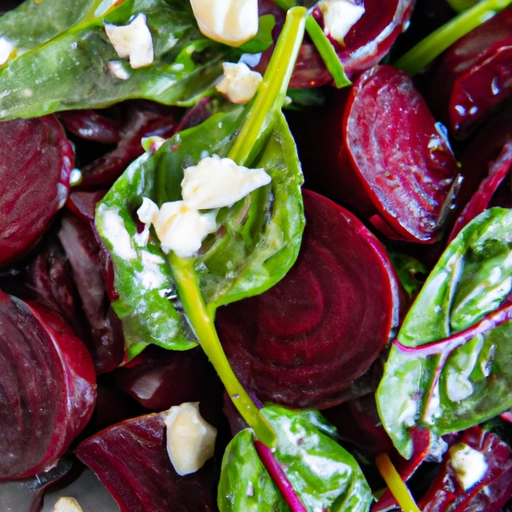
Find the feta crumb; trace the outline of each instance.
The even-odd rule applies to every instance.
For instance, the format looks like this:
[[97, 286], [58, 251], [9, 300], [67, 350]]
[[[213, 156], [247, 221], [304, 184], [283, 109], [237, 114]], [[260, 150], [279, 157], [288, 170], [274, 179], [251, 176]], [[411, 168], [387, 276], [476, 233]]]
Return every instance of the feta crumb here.
[[160, 241], [162, 250], [167, 254], [172, 250], [180, 257], [191, 257], [200, 249], [202, 242], [207, 235], [216, 231], [217, 227], [216, 220], [216, 210], [202, 215], [198, 210], [189, 209], [183, 201], [165, 202], [161, 207], [157, 217], [154, 222], [155, 231]]
[[152, 36], [146, 23], [146, 17], [143, 13], [139, 13], [127, 26], [118, 26], [108, 23], [103, 24], [108, 38], [114, 47], [117, 54], [120, 58], [129, 58], [130, 66], [134, 69], [150, 65], [153, 61], [154, 57]]
[[55, 504], [51, 512], [83, 512], [82, 509], [78, 503], [74, 498], [66, 497], [61, 497]]
[[318, 5], [323, 14], [325, 27], [327, 34], [337, 41], [344, 45], [344, 39], [350, 30], [363, 15], [365, 11], [364, 7], [355, 3], [354, 0], [321, 0]]
[[81, 183], [82, 179], [82, 174], [80, 170], [81, 169], [75, 168], [71, 171], [69, 180], [70, 186], [75, 186]]
[[177, 473], [182, 476], [195, 472], [201, 468], [208, 459], [212, 457], [214, 452], [217, 429], [205, 421], [199, 413], [198, 402], [193, 403], [184, 403], [179, 406], [174, 406], [170, 408], [164, 422], [167, 429], [167, 451], [172, 464]]
[[258, 31], [258, 0], [191, 0], [191, 5], [200, 30], [205, 36], [213, 40], [233, 46], [239, 46], [254, 37]]
[[450, 459], [449, 463], [454, 470], [457, 478], [462, 488], [466, 490], [470, 488], [481, 480], [484, 476], [487, 470], [487, 465], [486, 460], [483, 454], [464, 443], [460, 443], [449, 448]]
[[130, 78], [130, 75], [126, 70], [123, 65], [122, 62], [118, 61], [111, 61], [107, 63], [107, 66], [110, 72], [117, 78], [122, 80], [126, 80]]
[[232, 159], [215, 156], [202, 159], [196, 166], [187, 167], [184, 172], [184, 178], [181, 184], [182, 188], [183, 202], [188, 208], [201, 209], [219, 208], [232, 205], [256, 189], [270, 183], [271, 177], [262, 169], [251, 169], [237, 165]]
[[252, 71], [245, 63], [223, 63], [224, 77], [216, 87], [217, 91], [224, 95], [231, 103], [242, 104], [247, 103], [255, 94], [259, 85], [262, 80], [262, 74]]
[[154, 222], [159, 212], [158, 206], [150, 199], [146, 197], [143, 197], [143, 201], [137, 212], [138, 217], [141, 222], [147, 225], [149, 225]]
[[15, 49], [13, 43], [8, 39], [4, 37], [0, 37], [0, 65], [2, 65], [6, 63], [11, 57]]

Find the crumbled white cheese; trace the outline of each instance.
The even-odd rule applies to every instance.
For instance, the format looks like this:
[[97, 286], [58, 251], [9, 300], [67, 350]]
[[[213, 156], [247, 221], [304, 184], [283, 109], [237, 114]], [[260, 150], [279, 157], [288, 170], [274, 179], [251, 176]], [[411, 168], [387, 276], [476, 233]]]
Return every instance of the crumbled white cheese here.
[[206, 37], [219, 42], [234, 46], [239, 46], [254, 37], [258, 31], [258, 0], [191, 0], [191, 5], [200, 30]]
[[128, 260], [135, 259], [137, 256], [132, 244], [130, 235], [126, 229], [123, 218], [119, 214], [118, 210], [108, 208], [101, 204], [97, 213], [101, 224], [102, 234], [112, 245], [114, 254], [115, 254], [121, 258]]
[[232, 160], [228, 158], [222, 158], [215, 156], [202, 159], [197, 165], [186, 168], [184, 172], [184, 178], [181, 184], [183, 201], [187, 207], [195, 209], [202, 209], [219, 208], [232, 205], [254, 190], [270, 183], [271, 177], [262, 169], [251, 169], [238, 165]]
[[344, 44], [344, 39], [350, 30], [363, 15], [365, 11], [364, 7], [356, 4], [353, 0], [321, 0], [318, 5], [323, 14], [325, 28], [328, 35], [342, 44]]
[[247, 103], [255, 94], [263, 76], [260, 73], [252, 71], [245, 63], [223, 63], [224, 76], [220, 83], [216, 87], [217, 91], [224, 95], [231, 103], [242, 104]]
[[207, 235], [217, 230], [216, 217], [216, 210], [202, 215], [198, 210], [189, 209], [182, 201], [175, 201], [163, 204], [154, 222], [154, 227], [164, 253], [169, 253], [172, 249], [179, 257], [191, 257], [200, 249], [202, 242]]
[[483, 454], [464, 443], [460, 443], [449, 448], [450, 459], [449, 463], [454, 470], [457, 478], [462, 488], [466, 490], [470, 488], [481, 480], [484, 476], [487, 470], [487, 465], [486, 460]]
[[117, 78], [122, 80], [126, 80], [130, 78], [130, 75], [124, 67], [121, 61], [111, 61], [107, 63], [107, 66], [110, 72]]
[[182, 476], [195, 472], [201, 468], [208, 459], [212, 457], [214, 452], [217, 429], [205, 421], [200, 414], [197, 401], [196, 403], [184, 403], [179, 406], [171, 407], [165, 419], [167, 431], [167, 451], [172, 464], [178, 474]]
[[129, 58], [130, 66], [134, 69], [150, 65], [153, 61], [154, 57], [152, 36], [146, 23], [146, 17], [143, 13], [139, 13], [127, 26], [118, 26], [108, 23], [103, 24], [108, 38], [114, 47], [117, 54], [120, 58]]
[[74, 498], [66, 497], [61, 497], [55, 504], [51, 512], [83, 512], [82, 509], [78, 503]]
[[155, 222], [157, 215], [158, 217], [159, 210], [158, 206], [150, 199], [146, 197], [143, 197], [143, 201], [137, 212], [138, 217], [141, 222], [147, 225], [150, 225]]
[[70, 186], [75, 186], [81, 183], [83, 177], [81, 171], [77, 168], [73, 168], [70, 174], [69, 182]]

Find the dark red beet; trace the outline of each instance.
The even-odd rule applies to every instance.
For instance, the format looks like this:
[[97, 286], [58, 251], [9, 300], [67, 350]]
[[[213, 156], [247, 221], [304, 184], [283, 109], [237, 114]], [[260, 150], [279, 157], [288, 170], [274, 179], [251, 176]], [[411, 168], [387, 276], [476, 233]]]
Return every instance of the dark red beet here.
[[478, 426], [464, 431], [460, 441], [481, 452], [485, 457], [487, 465], [486, 473], [481, 481], [464, 492], [457, 480], [455, 472], [449, 463], [449, 456], [447, 452], [441, 469], [430, 489], [418, 504], [423, 512], [442, 512], [446, 511], [455, 512], [498, 512], [508, 500], [512, 492], [512, 452], [508, 445], [495, 434], [482, 431]]
[[119, 142], [120, 138], [120, 122], [116, 119], [111, 118], [93, 110], [75, 110], [71, 111], [60, 112], [58, 116], [68, 131], [83, 139], [97, 142], [105, 144], [115, 144]]
[[122, 173], [130, 163], [144, 152], [140, 142], [142, 138], [151, 135], [157, 135], [168, 137], [172, 134], [176, 124], [175, 117], [167, 112], [158, 111], [166, 107], [158, 107], [150, 103], [143, 102], [141, 105], [137, 104], [130, 105], [126, 113], [126, 118], [120, 132], [120, 140], [116, 148], [112, 151], [83, 167], [82, 172], [83, 177], [81, 186], [87, 187], [110, 186]]
[[123, 512], [199, 512], [216, 511], [216, 491], [219, 469], [215, 461], [211, 460], [198, 472], [182, 477], [175, 472], [167, 454], [164, 418], [166, 413], [148, 415], [129, 420], [108, 428], [81, 443], [76, 450], [76, 454], [80, 460], [90, 467], [109, 491]]
[[167, 351], [154, 346], [142, 353], [143, 359], [141, 363], [131, 368], [120, 368], [115, 374], [115, 380], [119, 387], [128, 393], [147, 409], [154, 410], [163, 410], [182, 403], [198, 401], [207, 406], [209, 402], [220, 401], [223, 388], [213, 368], [200, 348], [191, 349], [183, 352], [175, 351]]
[[[395, 40], [406, 28], [412, 13], [414, 0], [366, 0], [357, 3], [364, 4], [366, 11], [359, 21], [354, 25], [345, 38], [345, 47], [336, 42], [332, 41], [348, 76], [352, 79], [362, 72], [377, 64], [386, 56]], [[332, 82], [332, 77], [325, 67], [322, 59], [311, 42], [305, 42], [301, 48], [290, 84], [292, 88], [314, 87], [324, 85]], [[276, 18], [276, 28], [273, 35], [276, 40], [284, 21], [284, 13], [275, 8], [270, 2], [260, 2], [260, 14], [272, 13]], [[263, 53], [261, 61], [257, 68], [260, 72], [265, 69], [272, 53], [273, 46]], [[317, 8], [314, 12], [315, 17], [321, 21], [322, 15]]]
[[92, 354], [97, 373], [105, 373], [113, 370], [121, 364], [125, 355], [125, 346], [121, 323], [111, 306], [107, 293], [100, 246], [90, 224], [70, 215], [63, 216], [59, 237], [71, 265], [74, 281], [81, 299], [82, 306], [90, 328], [90, 334], [86, 340]]
[[3, 342], [0, 352], [0, 428], [2, 432], [0, 439], [0, 481], [28, 477], [51, 468], [86, 424], [92, 414], [96, 392], [94, 368], [89, 354], [86, 348], [55, 313], [50, 312], [35, 304], [29, 306], [20, 300], [0, 292], [0, 329]]
[[327, 199], [305, 190], [304, 199], [307, 223], [301, 252], [295, 265], [282, 281], [265, 293], [218, 310], [217, 322], [221, 340], [232, 365], [242, 381], [261, 399], [297, 407], [325, 408], [341, 402], [345, 389], [368, 369], [385, 345], [398, 314], [398, 287], [393, 270], [383, 247], [356, 217]]
[[451, 133], [458, 138], [465, 138], [479, 121], [496, 105], [512, 94], [512, 8], [502, 11], [453, 44], [443, 56], [436, 68], [427, 94], [437, 115], [449, 125]]
[[0, 264], [5, 265], [25, 254], [35, 243], [46, 229], [52, 217], [64, 203], [69, 191], [69, 177], [74, 164], [74, 157], [71, 145], [65, 136], [64, 131], [54, 115], [40, 118], [25, 120], [17, 120], [0, 123]]
[[458, 169], [454, 156], [422, 98], [407, 75], [389, 66], [381, 66], [364, 73], [354, 84], [345, 108], [343, 120], [337, 121], [332, 137], [337, 137], [338, 143], [331, 151], [339, 151], [338, 164], [331, 177], [340, 198], [369, 220], [388, 236], [411, 242], [432, 243], [443, 219], [446, 204], [452, 201], [452, 188]]
[[467, 224], [486, 209], [487, 209], [493, 196], [509, 173], [512, 163], [512, 141], [509, 141], [504, 147], [502, 152], [496, 161], [491, 164], [489, 170], [489, 176], [482, 181], [479, 188], [465, 208], [457, 220], [448, 239], [448, 243], [455, 238], [462, 229]]

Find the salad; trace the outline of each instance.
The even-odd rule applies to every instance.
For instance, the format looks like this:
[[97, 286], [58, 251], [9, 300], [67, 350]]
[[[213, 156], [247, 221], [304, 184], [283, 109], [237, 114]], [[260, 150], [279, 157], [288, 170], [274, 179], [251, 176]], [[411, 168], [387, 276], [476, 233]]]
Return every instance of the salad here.
[[512, 384], [511, 361], [512, 217], [509, 173], [512, 163], [512, 12], [511, 0], [323, 0], [303, 6], [289, 0], [79, 0], [30, 0], [8, 3], [0, 19], [0, 268], [0, 509], [38, 512], [53, 489], [62, 488], [53, 512], [87, 512], [91, 504], [74, 496], [77, 480], [109, 493], [122, 512], [199, 511], [506, 511], [512, 507]]

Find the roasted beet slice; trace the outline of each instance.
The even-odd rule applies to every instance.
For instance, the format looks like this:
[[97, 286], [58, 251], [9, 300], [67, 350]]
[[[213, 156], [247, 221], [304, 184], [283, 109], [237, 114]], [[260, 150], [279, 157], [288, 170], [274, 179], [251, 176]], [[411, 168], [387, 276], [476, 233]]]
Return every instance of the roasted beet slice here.
[[80, 460], [90, 467], [109, 491], [123, 512], [181, 512], [216, 511], [216, 490], [220, 468], [215, 460], [208, 461], [204, 467], [195, 473], [182, 477], [176, 473], [167, 454], [165, 425], [164, 420], [166, 413], [159, 413], [134, 418], [108, 428], [81, 443], [76, 450], [76, 454]]
[[69, 177], [74, 164], [74, 157], [71, 145], [65, 136], [64, 131], [54, 115], [40, 118], [25, 120], [16, 120], [0, 123], [0, 265], [4, 265], [20, 257], [30, 249], [46, 229], [51, 219], [58, 209], [63, 206], [69, 191]]
[[437, 115], [449, 125], [451, 133], [458, 138], [465, 138], [479, 121], [494, 107], [512, 94], [512, 9], [508, 8], [500, 12], [459, 40], [444, 54], [435, 70], [427, 95]]
[[295, 265], [282, 281], [265, 293], [218, 310], [217, 322], [221, 340], [232, 365], [240, 378], [260, 399], [296, 407], [324, 408], [340, 403], [345, 389], [368, 369], [385, 345], [398, 313], [398, 286], [386, 252], [380, 243], [355, 216], [329, 200], [312, 192], [305, 191], [304, 200], [307, 223], [300, 255]]
[[[364, 4], [365, 12], [359, 21], [354, 25], [345, 38], [343, 46], [335, 41], [332, 41], [347, 74], [351, 78], [379, 63], [387, 54], [398, 36], [406, 29], [413, 10], [414, 0], [363, 0], [355, 3]], [[332, 82], [332, 77], [325, 67], [322, 59], [311, 42], [305, 42], [301, 48], [290, 84], [291, 88], [300, 88], [321, 86]], [[276, 19], [276, 27], [274, 31], [275, 41], [284, 22], [284, 11], [280, 11], [269, 1], [260, 2], [260, 14], [272, 13]], [[266, 68], [273, 50], [273, 46], [264, 52], [257, 69], [261, 71]], [[314, 9], [313, 14], [322, 24], [322, 16], [319, 9]]]
[[51, 468], [68, 447], [71, 442], [84, 427], [93, 411], [96, 392], [94, 368], [88, 350], [56, 314], [34, 304], [30, 305], [0, 292], [0, 337], [3, 341], [0, 351], [0, 428], [2, 432], [0, 439], [0, 481], [28, 477]]
[[486, 462], [487, 468], [482, 480], [466, 490], [463, 489], [457, 479], [455, 471], [451, 465], [449, 451], [445, 455], [445, 460], [437, 476], [430, 489], [418, 504], [423, 512], [481, 512], [499, 512], [512, 495], [512, 452], [509, 446], [494, 433], [482, 431], [479, 427], [474, 427], [464, 432], [460, 441], [483, 454]]
[[449, 237], [448, 243], [452, 241], [463, 228], [472, 220], [489, 207], [489, 203], [498, 189], [509, 173], [512, 163], [512, 139], [504, 147], [502, 152], [496, 161], [491, 164], [489, 170], [489, 175], [482, 182], [479, 188], [472, 198], [466, 206], [456, 222]]
[[388, 237], [401, 239], [409, 242], [432, 243], [443, 219], [446, 204], [452, 200], [452, 187], [458, 171], [457, 163], [449, 146], [421, 96], [406, 74], [389, 66], [380, 66], [365, 73], [356, 81], [346, 104], [343, 118], [331, 129], [335, 132], [330, 136], [338, 138], [338, 165], [332, 178], [339, 197], [366, 218]]
[[86, 340], [93, 357], [97, 373], [105, 373], [113, 370], [121, 364], [125, 355], [124, 337], [121, 323], [111, 306], [106, 289], [106, 285], [102, 263], [101, 248], [90, 224], [72, 215], [65, 215], [62, 220], [61, 227], [58, 235], [71, 265], [74, 281], [81, 299], [82, 306], [90, 328], [90, 334]]
[[176, 123], [175, 116], [169, 113], [166, 107], [160, 107], [148, 102], [141, 102], [141, 105], [137, 104], [129, 105], [125, 114], [126, 118], [120, 130], [120, 141], [114, 150], [84, 166], [82, 170], [83, 177], [81, 186], [86, 187], [110, 186], [121, 174], [130, 163], [144, 152], [140, 142], [142, 138], [151, 135], [157, 135], [168, 137], [172, 134]]
[[68, 131], [83, 139], [98, 142], [104, 144], [115, 144], [119, 142], [120, 138], [120, 124], [119, 120], [108, 117], [96, 111], [95, 110], [76, 110], [61, 112], [57, 115]]

